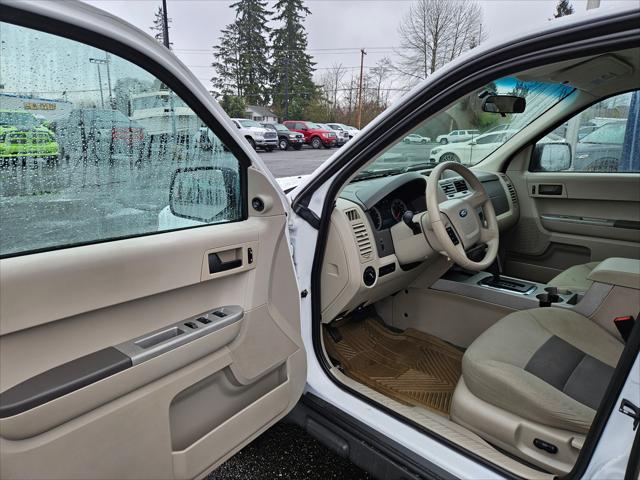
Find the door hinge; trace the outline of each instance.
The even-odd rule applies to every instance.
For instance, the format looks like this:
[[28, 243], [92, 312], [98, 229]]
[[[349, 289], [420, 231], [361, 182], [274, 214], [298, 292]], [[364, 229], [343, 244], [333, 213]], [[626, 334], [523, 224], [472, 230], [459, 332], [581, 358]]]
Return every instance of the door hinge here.
[[310, 209], [306, 206], [301, 204], [302, 203], [297, 203], [294, 207], [294, 212], [302, 218], [310, 225], [315, 229], [318, 230], [320, 226], [320, 220], [318, 216]]
[[619, 408], [619, 412], [632, 418], [633, 420], [633, 430], [635, 430], [640, 422], [640, 408], [628, 400], [624, 398], [621, 403]]

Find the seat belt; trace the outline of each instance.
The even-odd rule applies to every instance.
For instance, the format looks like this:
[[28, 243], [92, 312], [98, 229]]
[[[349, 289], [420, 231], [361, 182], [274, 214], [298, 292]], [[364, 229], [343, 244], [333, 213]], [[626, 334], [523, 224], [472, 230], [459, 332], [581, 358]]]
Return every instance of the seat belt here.
[[[629, 338], [634, 327], [636, 321], [633, 316], [629, 315], [614, 318], [614, 323], [625, 343], [627, 342]], [[640, 317], [640, 314], [637, 316]]]

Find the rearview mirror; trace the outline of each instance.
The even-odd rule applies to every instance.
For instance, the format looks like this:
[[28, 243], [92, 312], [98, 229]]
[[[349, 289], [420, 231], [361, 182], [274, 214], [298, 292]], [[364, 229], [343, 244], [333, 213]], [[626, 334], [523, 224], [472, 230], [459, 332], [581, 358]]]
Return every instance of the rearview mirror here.
[[483, 98], [482, 109], [484, 112], [504, 114], [519, 113], [525, 112], [526, 102], [525, 98], [511, 95], [490, 95]]
[[169, 201], [171, 213], [179, 217], [207, 223], [224, 220], [228, 217], [235, 217], [236, 213], [231, 211], [238, 203], [235, 197], [240, 190], [238, 173], [234, 170], [223, 167], [193, 167], [191, 168], [177, 169], [174, 173], [171, 181]]
[[570, 144], [561, 142], [553, 143], [537, 143], [534, 148], [531, 163], [530, 171], [555, 172], [563, 171], [571, 168], [571, 160], [572, 154]]

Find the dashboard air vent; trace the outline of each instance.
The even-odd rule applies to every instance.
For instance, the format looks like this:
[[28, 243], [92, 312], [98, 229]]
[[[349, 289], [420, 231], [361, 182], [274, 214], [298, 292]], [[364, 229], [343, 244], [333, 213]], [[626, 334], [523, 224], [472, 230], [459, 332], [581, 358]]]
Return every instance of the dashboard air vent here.
[[456, 188], [453, 183], [454, 182], [448, 181], [441, 183], [441, 187], [446, 195], [449, 196], [453, 196], [456, 192]]
[[468, 187], [465, 180], [461, 179], [457, 180], [456, 179], [453, 183], [455, 188], [456, 193], [464, 192], [468, 191]]
[[356, 209], [352, 209], [345, 212], [345, 213], [349, 221], [353, 221], [359, 219], [360, 217]]
[[502, 174], [502, 177], [505, 182], [511, 198], [511, 200], [514, 205], [518, 203], [518, 199], [516, 191], [510, 179], [506, 175]]
[[361, 257], [364, 259], [370, 259], [372, 252], [372, 247], [368, 232], [364, 223], [360, 222], [352, 223], [352, 227]]

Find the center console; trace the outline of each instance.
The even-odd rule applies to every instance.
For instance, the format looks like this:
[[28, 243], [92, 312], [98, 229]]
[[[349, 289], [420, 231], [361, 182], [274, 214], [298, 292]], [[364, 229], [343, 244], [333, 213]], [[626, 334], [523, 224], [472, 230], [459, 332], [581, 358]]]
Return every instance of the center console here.
[[584, 300], [585, 292], [575, 292], [564, 290], [559, 290], [555, 287], [551, 287], [545, 284], [484, 272], [474, 273], [451, 270], [430, 287], [435, 290], [458, 294], [517, 310], [521, 310], [543, 306], [563, 306], [573, 308]]
[[640, 260], [630, 259], [610, 258], [601, 262], [588, 277], [593, 283], [587, 291], [573, 291], [563, 290], [542, 283], [532, 282], [499, 274], [499, 267], [491, 272], [471, 272], [453, 268], [432, 285], [431, 289], [460, 295], [515, 310], [521, 310], [539, 307], [554, 307], [571, 309], [593, 320], [619, 339], [620, 336], [613, 323], [613, 319], [620, 315], [635, 315], [640, 309]]

